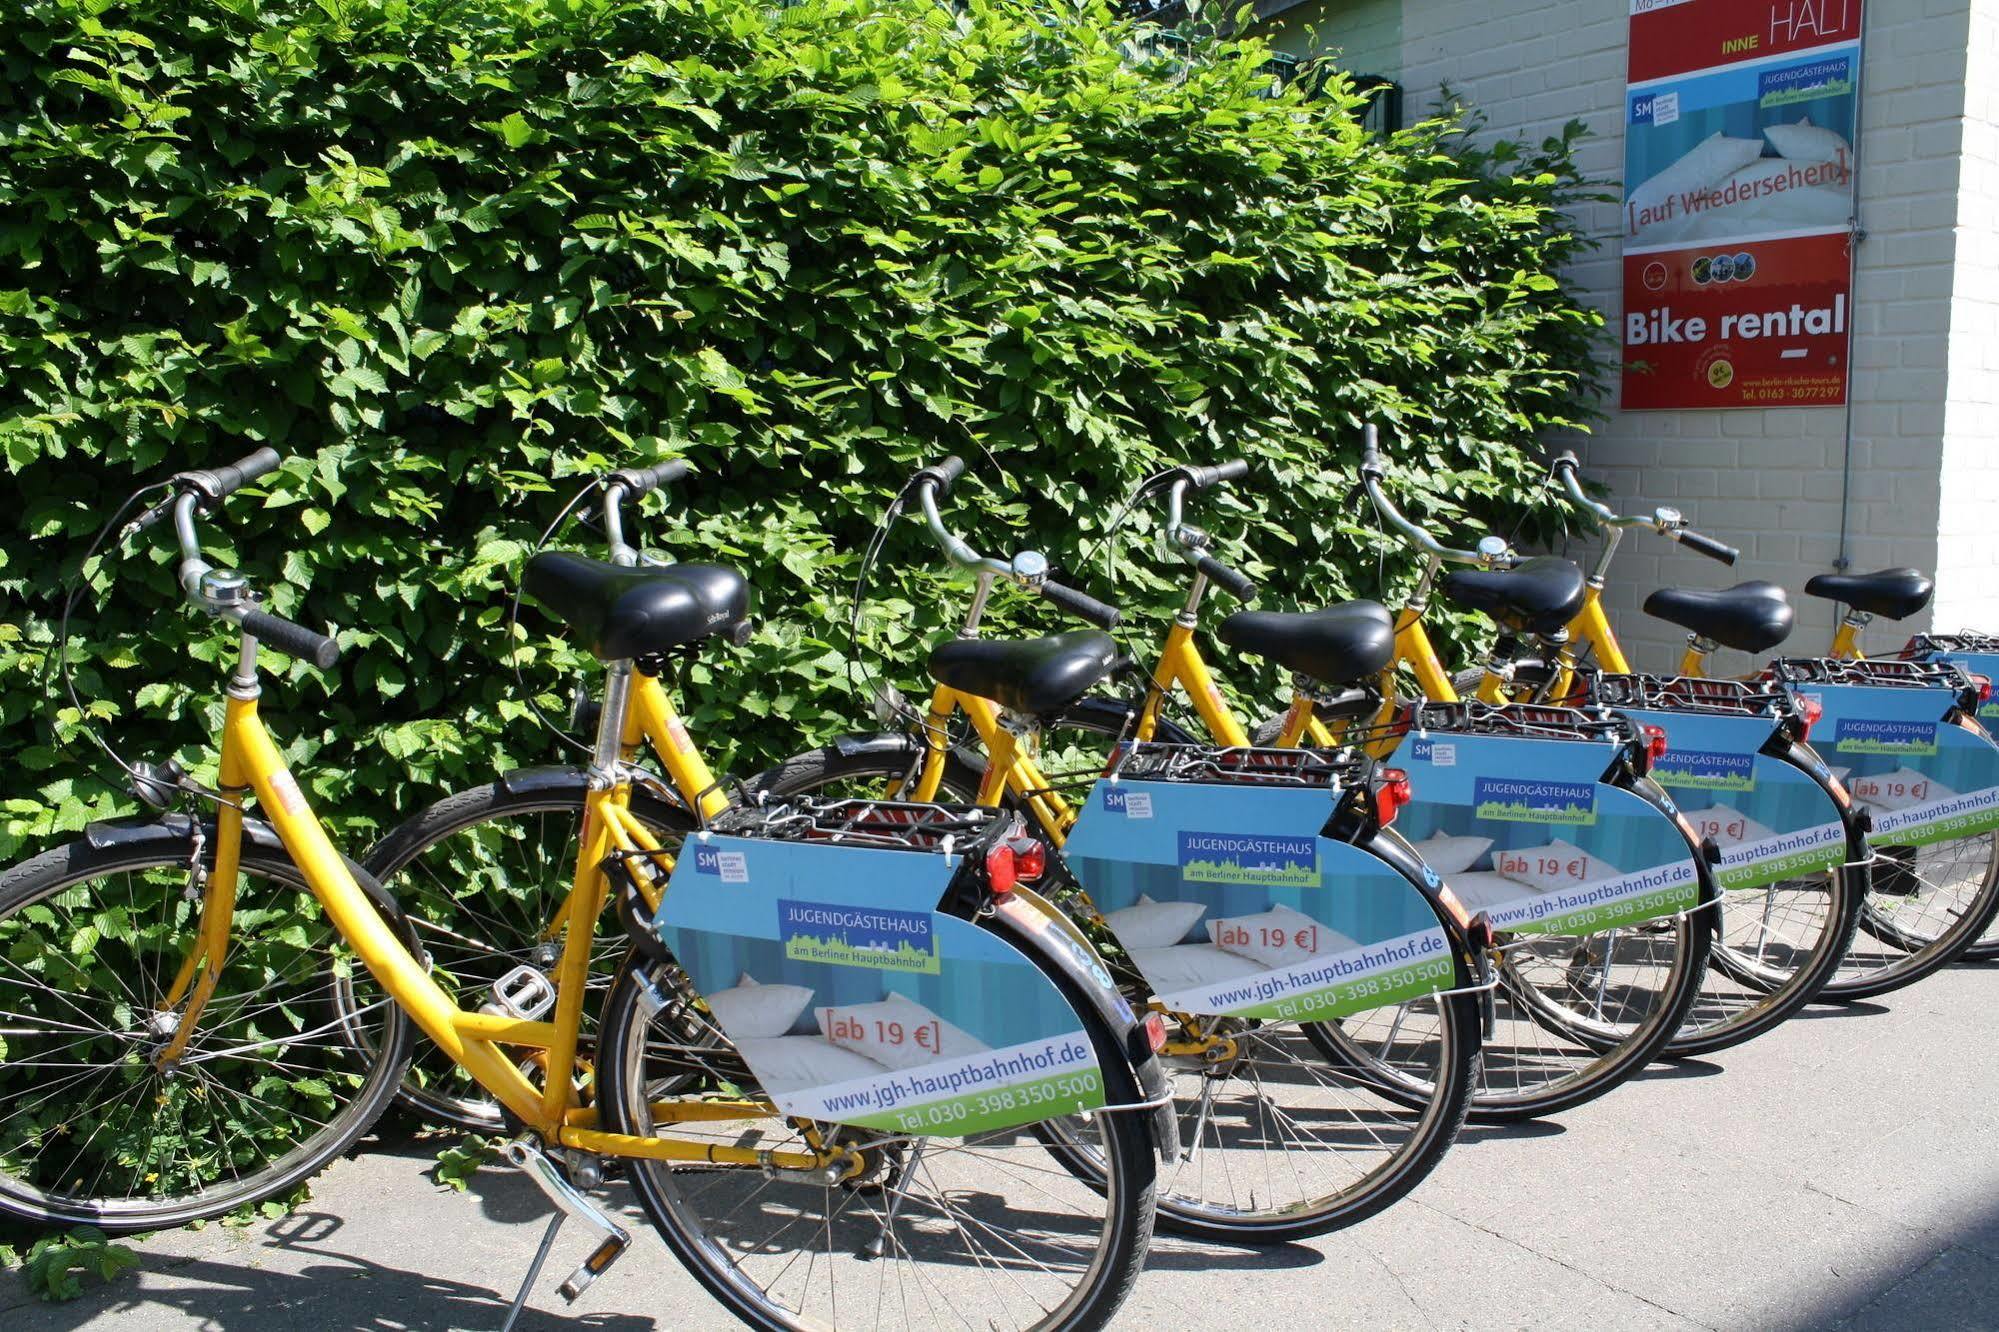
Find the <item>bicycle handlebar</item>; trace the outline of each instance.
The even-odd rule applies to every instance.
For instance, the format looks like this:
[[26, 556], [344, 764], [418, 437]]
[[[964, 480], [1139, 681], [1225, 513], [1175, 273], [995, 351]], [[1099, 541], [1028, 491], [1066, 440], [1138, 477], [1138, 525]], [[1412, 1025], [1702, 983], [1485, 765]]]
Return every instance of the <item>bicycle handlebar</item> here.
[[1740, 557], [1740, 550], [1690, 529], [1682, 529], [1669, 535], [1682, 545], [1726, 565], [1733, 566]]
[[1228, 566], [1209, 554], [1210, 538], [1206, 531], [1184, 522], [1184, 500], [1188, 489], [1199, 490], [1240, 480], [1250, 472], [1247, 460], [1235, 459], [1211, 466], [1181, 465], [1164, 474], [1171, 482], [1168, 498], [1168, 511], [1164, 537], [1171, 549], [1185, 562], [1240, 601], [1249, 601], [1258, 587], [1254, 580]]
[[1741, 555], [1738, 549], [1690, 529], [1683, 515], [1677, 509], [1661, 506], [1651, 515], [1620, 515], [1606, 505], [1589, 496], [1582, 488], [1579, 475], [1579, 462], [1574, 452], [1565, 452], [1554, 461], [1553, 468], [1574, 504], [1590, 515], [1602, 530], [1613, 535], [1630, 528], [1648, 528], [1703, 555], [1727, 565], [1733, 565]]
[[912, 480], [916, 486], [933, 488], [940, 498], [948, 498], [957, 481], [963, 474], [965, 467], [963, 459], [952, 454], [939, 463], [926, 466], [918, 471]]
[[1488, 569], [1512, 568], [1520, 559], [1499, 538], [1487, 537], [1481, 541], [1481, 547], [1491, 543], [1494, 549], [1468, 551], [1445, 546], [1421, 526], [1405, 516], [1384, 494], [1381, 483], [1385, 475], [1376, 425], [1370, 424], [1364, 428], [1364, 446], [1360, 473], [1370, 499], [1383, 520], [1396, 529], [1421, 552], [1438, 561], [1476, 565]]
[[1071, 615], [1094, 624], [1105, 630], [1115, 629], [1121, 620], [1121, 611], [1082, 592], [1054, 582], [1043, 580], [1036, 590], [1042, 598]]
[[1201, 554], [1194, 562], [1194, 566], [1238, 601], [1247, 602], [1254, 597], [1258, 585], [1254, 580], [1207, 554]]
[[630, 497], [641, 497], [662, 486], [676, 482], [690, 474], [691, 469], [685, 461], [676, 459], [656, 464], [649, 468], [629, 468], [613, 472], [608, 479], [609, 484], [622, 486]]
[[647, 468], [631, 468], [614, 471], [604, 478], [603, 525], [612, 563], [631, 567], [639, 562], [639, 552], [625, 541], [622, 523], [622, 505], [627, 498], [639, 498], [661, 487], [684, 479], [693, 470], [684, 460], [674, 459], [655, 464]]
[[258, 607], [255, 594], [238, 574], [218, 574], [201, 554], [195, 515], [210, 508], [245, 486], [280, 469], [283, 457], [267, 446], [223, 467], [181, 472], [169, 480], [170, 496], [145, 512], [126, 528], [126, 535], [147, 530], [171, 513], [180, 550], [177, 576], [187, 600], [204, 614], [236, 624], [250, 637], [325, 670], [337, 663], [341, 651], [335, 639]]
[[939, 495], [947, 495], [965, 470], [963, 460], [954, 455], [918, 470], [911, 480], [933, 539], [951, 562], [987, 578], [998, 577], [1035, 594], [1069, 614], [1109, 630], [1121, 621], [1121, 611], [1084, 593], [1047, 579], [1048, 561], [1038, 552], [1024, 549], [1009, 561], [983, 556], [946, 526], [937, 505]]
[[253, 609], [244, 614], [239, 622], [244, 631], [260, 641], [288, 654], [309, 661], [321, 670], [331, 669], [339, 660], [340, 648], [334, 639], [271, 613]]

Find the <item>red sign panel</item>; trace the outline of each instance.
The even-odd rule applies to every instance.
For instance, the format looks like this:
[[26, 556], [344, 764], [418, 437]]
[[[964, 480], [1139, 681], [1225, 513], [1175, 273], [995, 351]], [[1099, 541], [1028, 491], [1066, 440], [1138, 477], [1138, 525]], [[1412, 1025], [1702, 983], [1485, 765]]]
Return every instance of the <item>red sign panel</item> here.
[[1862, 0], [1685, 0], [1634, 0], [1632, 5], [1629, 80], [1634, 84], [1679, 74], [1861, 39]]
[[1631, 0], [1630, 88], [1627, 96], [1624, 228], [1623, 405], [1629, 410], [1836, 405], [1846, 401], [1851, 299], [1854, 160], [1862, 0]]

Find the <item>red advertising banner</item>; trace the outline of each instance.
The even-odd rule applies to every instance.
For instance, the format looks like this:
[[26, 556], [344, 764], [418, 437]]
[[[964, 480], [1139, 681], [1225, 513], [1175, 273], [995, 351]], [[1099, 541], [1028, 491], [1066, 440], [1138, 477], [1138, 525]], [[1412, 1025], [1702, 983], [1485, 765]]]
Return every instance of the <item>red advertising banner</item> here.
[[1834, 405], [1846, 402], [1851, 311], [1855, 125], [1860, 82], [1861, 0], [1631, 0], [1630, 86], [1627, 97], [1624, 214], [1623, 406], [1629, 410]]

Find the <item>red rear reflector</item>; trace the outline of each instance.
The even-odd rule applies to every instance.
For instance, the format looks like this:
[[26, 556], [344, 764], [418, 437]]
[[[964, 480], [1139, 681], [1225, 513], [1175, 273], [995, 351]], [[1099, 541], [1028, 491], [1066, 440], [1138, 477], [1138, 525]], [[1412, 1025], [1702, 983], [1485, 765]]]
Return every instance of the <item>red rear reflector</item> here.
[[1159, 1012], [1148, 1012], [1142, 1022], [1150, 1050], [1155, 1054], [1164, 1048], [1167, 1041], [1167, 1031], [1164, 1017]]
[[1813, 728], [1823, 715], [1823, 702], [1814, 696], [1800, 696], [1797, 701], [1799, 713], [1802, 723], [1801, 741], [1808, 740]]
[[985, 860], [989, 891], [996, 895], [1003, 895], [1011, 892], [1018, 881], [1018, 875], [1015, 852], [1009, 843], [1003, 841], [990, 848], [986, 855]]
[[1642, 730], [1646, 740], [1648, 770], [1668, 753], [1668, 734], [1664, 728], [1654, 725], [1643, 725]]
[[1993, 683], [1991, 677], [1981, 674], [1971, 674], [1970, 678], [1977, 689], [1980, 702], [1989, 702], [1993, 695]]
[[1378, 825], [1385, 827], [1392, 825], [1399, 811], [1413, 801], [1413, 788], [1407, 772], [1397, 767], [1379, 770], [1375, 792], [1375, 809]]
[[1031, 837], [1020, 837], [1009, 840], [1008, 845], [1013, 852], [1015, 875], [1017, 882], [1030, 883], [1038, 881], [1046, 871], [1046, 845]]

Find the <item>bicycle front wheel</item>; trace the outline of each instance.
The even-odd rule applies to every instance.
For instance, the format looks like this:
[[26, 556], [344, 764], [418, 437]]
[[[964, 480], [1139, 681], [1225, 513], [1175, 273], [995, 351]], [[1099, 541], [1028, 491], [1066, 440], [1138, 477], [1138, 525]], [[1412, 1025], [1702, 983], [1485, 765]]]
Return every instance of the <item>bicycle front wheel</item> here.
[[1999, 914], [1999, 833], [1989, 832], [1916, 847], [1876, 847], [1871, 872], [1872, 885], [1860, 918], [1860, 930], [1837, 974], [1822, 990], [1822, 998], [1844, 1001], [1873, 997], [1906, 986], [1963, 957], [1977, 944]]
[[245, 843], [228, 955], [183, 1056], [169, 1064], [156, 1058], [177, 1026], [178, 1012], [160, 1008], [194, 943], [201, 899], [188, 841], [98, 848], [79, 841], [55, 849], [0, 875], [0, 1209], [43, 1224], [89, 1224], [116, 1233], [178, 1226], [283, 1194], [314, 1174], [369, 1127], [394, 1096], [409, 1051], [409, 1024], [327, 922], [296, 866], [282, 853]]
[[[950, 1139], [901, 1136], [779, 1118], [711, 1122], [671, 1120], [671, 1101], [715, 1090], [732, 1097], [756, 1093], [747, 1071], [726, 1044], [687, 1041], [692, 1012], [677, 967], [632, 957], [607, 996], [601, 1029], [600, 1110], [617, 1132], [707, 1145], [811, 1153], [815, 1139], [858, 1149], [866, 1165], [859, 1177], [833, 1182], [825, 1173], [627, 1159], [628, 1179], [651, 1220], [674, 1253], [720, 1302], [751, 1327], [783, 1330], [851, 1325], [1012, 1329], [1092, 1329], [1105, 1327], [1139, 1276], [1153, 1223], [1154, 1172], [1150, 1138], [1142, 1112], [1113, 1111], [1066, 1122], [1064, 1133], [1085, 1141], [1107, 1169], [1095, 1186], [1061, 1169], [1027, 1128]], [[1125, 1059], [1103, 1024], [1078, 1003], [1078, 1022], [1090, 1033], [1114, 1106], [1141, 1100]]]

